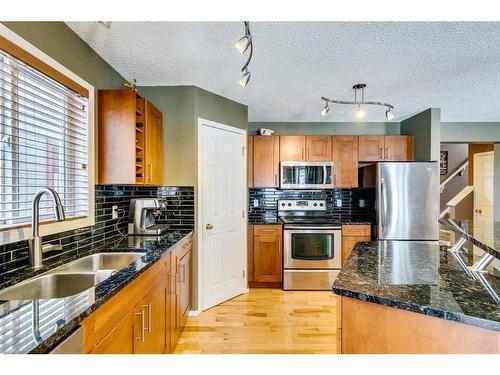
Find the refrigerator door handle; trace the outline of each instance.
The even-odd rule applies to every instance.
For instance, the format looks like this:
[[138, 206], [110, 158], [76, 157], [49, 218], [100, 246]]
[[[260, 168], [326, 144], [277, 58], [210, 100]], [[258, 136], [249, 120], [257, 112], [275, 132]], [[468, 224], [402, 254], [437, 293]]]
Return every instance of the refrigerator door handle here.
[[386, 187], [384, 178], [380, 178], [381, 196], [380, 198], [381, 202], [380, 201], [382, 215], [381, 219], [382, 225], [382, 233], [385, 233], [386, 229], [387, 222], [387, 202], [386, 204], [387, 194]]

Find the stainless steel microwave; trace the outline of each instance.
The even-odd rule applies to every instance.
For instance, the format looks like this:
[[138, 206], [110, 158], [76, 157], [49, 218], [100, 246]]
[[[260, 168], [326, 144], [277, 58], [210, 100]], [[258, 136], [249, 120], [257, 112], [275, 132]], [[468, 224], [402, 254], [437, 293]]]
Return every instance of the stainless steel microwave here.
[[333, 172], [334, 164], [330, 161], [282, 161], [280, 164], [280, 189], [334, 189], [334, 176]]

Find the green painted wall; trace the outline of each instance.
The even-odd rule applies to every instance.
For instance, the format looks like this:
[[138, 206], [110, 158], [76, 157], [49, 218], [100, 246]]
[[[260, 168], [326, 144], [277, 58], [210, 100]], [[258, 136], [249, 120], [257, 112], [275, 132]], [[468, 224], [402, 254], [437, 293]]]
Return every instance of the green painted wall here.
[[116, 71], [87, 44], [63, 22], [2, 22], [1, 23], [63, 65], [77, 75], [91, 84], [97, 89], [110, 89], [121, 88], [121, 84], [126, 80]]
[[470, 143], [475, 142], [482, 143], [487, 142], [491, 143], [500, 142], [500, 122], [443, 122], [441, 125], [441, 141], [445, 142], [462, 143], [460, 142]]
[[181, 86], [159, 87], [139, 87], [138, 91], [154, 104], [163, 113], [163, 184], [173, 186], [194, 186], [196, 183], [196, 141], [194, 129], [195, 115], [195, 86]]
[[441, 140], [440, 135], [440, 108], [431, 108], [402, 121], [400, 125], [400, 130], [402, 135], [415, 135], [414, 150], [415, 161], [439, 161], [440, 145]]
[[397, 122], [334, 122], [250, 122], [248, 125], [249, 135], [255, 135], [260, 128], [268, 128], [274, 130], [276, 135], [366, 135], [400, 134], [400, 124]]
[[[195, 186], [195, 225], [197, 225], [198, 201], [198, 149], [198, 118], [205, 119], [246, 130], [248, 126], [248, 107], [195, 86], [155, 86], [153, 87], [138, 87], [138, 91], [147, 98], [163, 112], [163, 119], [164, 184], [178, 186]], [[197, 238], [195, 235], [193, 250], [193, 308], [197, 310], [198, 294], [198, 267]]]
[[231, 126], [247, 130], [249, 125], [248, 120], [248, 108], [247, 106], [197, 87], [195, 89], [195, 114], [196, 118], [201, 118]]

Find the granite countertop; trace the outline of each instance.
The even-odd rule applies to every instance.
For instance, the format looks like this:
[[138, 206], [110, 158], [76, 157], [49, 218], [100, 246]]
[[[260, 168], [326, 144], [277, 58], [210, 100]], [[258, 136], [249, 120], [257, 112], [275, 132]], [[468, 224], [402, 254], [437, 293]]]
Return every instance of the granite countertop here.
[[443, 219], [445, 218], [439, 220], [440, 224], [444, 225], [448, 229], [464, 237], [474, 245], [494, 256], [495, 258], [500, 259], [500, 221], [477, 224], [474, 226], [472, 222], [467, 220], [460, 221], [451, 219]]
[[[80, 322], [150, 267], [177, 243], [192, 232], [186, 233], [174, 232], [157, 237], [122, 236], [109, 241], [103, 246], [81, 254], [74, 254], [56, 262], [45, 265], [41, 270], [33, 271], [28, 269], [13, 273], [0, 280], [0, 289], [13, 285], [64, 264], [91, 254], [106, 252], [140, 252], [144, 254], [140, 259], [110, 276], [89, 289], [72, 296], [54, 299], [34, 300], [0, 301], [0, 353], [46, 353], [57, 345], [78, 326]], [[38, 331], [33, 328], [33, 315], [36, 310], [40, 322]]]
[[373, 241], [357, 243], [334, 283], [332, 289], [335, 294], [406, 310], [493, 330], [500, 331], [500, 306], [484, 285], [489, 286], [496, 294], [500, 293], [500, 278], [487, 274], [483, 274], [482, 281], [472, 278], [460, 265], [456, 257], [467, 264], [467, 257], [463, 254], [457, 255], [444, 248], [440, 248], [438, 242], [398, 241]]

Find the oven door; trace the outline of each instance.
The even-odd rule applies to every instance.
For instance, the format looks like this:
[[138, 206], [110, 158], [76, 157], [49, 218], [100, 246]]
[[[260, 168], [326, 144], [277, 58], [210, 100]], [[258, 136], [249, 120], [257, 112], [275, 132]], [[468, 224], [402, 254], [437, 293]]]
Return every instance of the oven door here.
[[333, 177], [333, 162], [309, 162], [287, 161], [280, 162], [280, 188], [285, 189], [323, 189], [334, 188]]
[[306, 268], [315, 269], [335, 269], [341, 267], [341, 230], [334, 228], [314, 227], [302, 228], [295, 227], [291, 228], [285, 228], [284, 233], [284, 268], [293, 269], [302, 269]]

